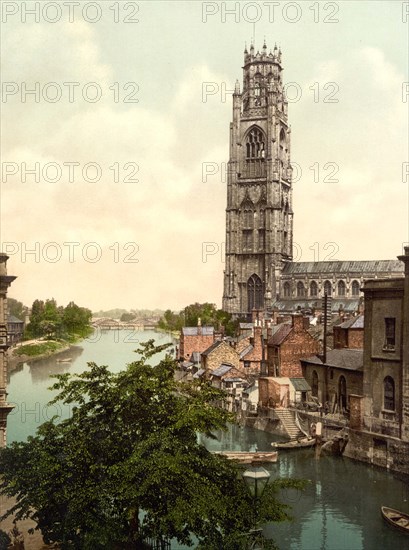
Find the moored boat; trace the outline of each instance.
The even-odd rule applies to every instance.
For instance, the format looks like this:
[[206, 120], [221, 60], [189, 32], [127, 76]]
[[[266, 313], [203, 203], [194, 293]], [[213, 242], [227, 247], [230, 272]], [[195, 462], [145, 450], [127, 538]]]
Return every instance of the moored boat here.
[[277, 462], [278, 458], [278, 451], [266, 452], [254, 452], [232, 451], [220, 451], [216, 453], [222, 455], [231, 460], [235, 460], [243, 464], [250, 464], [253, 462], [268, 462], [273, 463]]
[[394, 509], [382, 505], [381, 509], [381, 513], [383, 517], [387, 523], [403, 532], [409, 533], [409, 514], [404, 513]]
[[72, 362], [72, 358], [68, 357], [69, 358], [63, 358], [57, 359], [57, 362]]
[[272, 447], [282, 449], [292, 449], [310, 447], [314, 446], [316, 442], [316, 438], [302, 438], [302, 439], [286, 441], [284, 442], [273, 442], [271, 443]]

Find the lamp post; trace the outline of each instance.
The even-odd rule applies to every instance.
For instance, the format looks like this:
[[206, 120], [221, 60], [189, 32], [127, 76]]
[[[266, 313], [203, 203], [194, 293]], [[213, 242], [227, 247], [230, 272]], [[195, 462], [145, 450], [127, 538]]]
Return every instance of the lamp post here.
[[269, 472], [259, 465], [253, 463], [251, 468], [247, 469], [242, 475], [245, 482], [249, 489], [254, 501], [254, 527], [250, 534], [254, 541], [250, 547], [255, 550], [263, 548], [263, 546], [257, 546], [257, 539], [262, 531], [258, 526], [259, 508], [259, 503], [266, 486], [269, 482], [270, 476]]

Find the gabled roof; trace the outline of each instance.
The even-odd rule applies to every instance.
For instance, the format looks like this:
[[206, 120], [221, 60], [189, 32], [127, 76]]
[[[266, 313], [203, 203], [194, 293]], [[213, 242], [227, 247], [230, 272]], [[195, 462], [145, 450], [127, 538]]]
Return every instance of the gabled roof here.
[[[363, 370], [363, 349], [353, 349], [343, 348], [341, 349], [335, 349], [327, 351], [326, 363], [324, 364], [329, 367], [357, 371]], [[301, 363], [305, 363], [319, 365], [324, 365], [321, 359], [317, 355], [306, 359], [301, 359]]]
[[289, 262], [284, 265], [282, 272], [284, 275], [293, 274], [302, 274], [306, 273], [313, 274], [326, 274], [330, 275], [336, 272], [339, 277], [342, 273], [349, 274], [354, 274], [357, 278], [365, 274], [371, 273], [375, 274], [382, 273], [402, 273], [404, 268], [403, 263], [398, 260], [377, 260], [373, 261], [331, 261], [309, 262]]
[[203, 356], [207, 356], [208, 355], [215, 349], [224, 342], [220, 341], [222, 340], [218, 340], [215, 342], [204, 351], [203, 351], [201, 355]]
[[184, 327], [182, 328], [182, 332], [184, 336], [196, 336], [198, 335], [209, 336], [213, 335], [214, 331], [214, 327], [208, 326], [204, 326], [200, 327]]
[[364, 315], [360, 315], [356, 317], [354, 317], [344, 322], [339, 325], [338, 326], [343, 329], [347, 329], [351, 328], [358, 329], [363, 329], [364, 327]]
[[290, 378], [290, 380], [293, 386], [296, 391], [310, 391], [311, 389], [310, 385], [308, 383], [304, 378], [296, 377], [298, 378]]
[[244, 348], [240, 354], [240, 359], [244, 358], [244, 357], [254, 349], [252, 345], [251, 344]]
[[8, 315], [7, 322], [10, 323], [19, 323], [24, 324], [24, 321], [21, 320], [16, 317], [17, 316], [12, 315]]
[[278, 327], [274, 333], [270, 338], [268, 341], [268, 345], [276, 346], [281, 344], [289, 334], [291, 332], [293, 327], [289, 324], [285, 323], [283, 323], [276, 326]]
[[193, 376], [192, 378], [200, 378], [205, 372], [205, 370], [203, 369], [199, 369]]
[[222, 365], [213, 371], [212, 372], [211, 374], [212, 376], [221, 377], [225, 374], [229, 372], [233, 367], [232, 365], [222, 364]]
[[253, 328], [253, 323], [241, 322], [239, 324], [240, 329], [243, 330], [252, 330]]

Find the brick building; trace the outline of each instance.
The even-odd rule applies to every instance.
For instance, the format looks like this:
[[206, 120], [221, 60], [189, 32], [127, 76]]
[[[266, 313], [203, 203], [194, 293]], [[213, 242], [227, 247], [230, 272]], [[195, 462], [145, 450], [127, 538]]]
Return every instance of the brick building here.
[[201, 353], [202, 368], [205, 372], [207, 378], [222, 364], [228, 364], [238, 370], [240, 366], [239, 355], [235, 349], [229, 344], [226, 341], [218, 340]]
[[273, 327], [274, 332], [267, 342], [267, 375], [277, 377], [302, 377], [302, 372], [300, 359], [304, 357], [308, 357], [314, 354], [318, 354], [320, 350], [320, 345], [318, 341], [312, 337], [306, 329], [306, 323], [307, 319], [300, 314], [293, 314], [291, 324], [284, 323]]
[[196, 352], [201, 353], [214, 343], [215, 339], [215, 332], [213, 327], [204, 326], [203, 328], [200, 324], [196, 327], [183, 327], [180, 334], [180, 338], [178, 354], [178, 359], [190, 361], [193, 353]]
[[354, 349], [363, 349], [364, 345], [364, 315], [360, 315], [356, 317], [353, 317], [342, 323], [333, 327], [334, 348], [339, 349], [343, 348]]

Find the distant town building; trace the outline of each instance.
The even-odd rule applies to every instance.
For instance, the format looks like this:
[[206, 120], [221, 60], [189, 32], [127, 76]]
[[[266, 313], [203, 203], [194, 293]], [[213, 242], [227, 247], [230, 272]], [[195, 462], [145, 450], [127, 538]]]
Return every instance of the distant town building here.
[[269, 310], [288, 311], [320, 309], [324, 293], [332, 297], [332, 309], [335, 313], [341, 310], [352, 313], [359, 310], [361, 290], [365, 279], [398, 277], [402, 275], [402, 264], [395, 260], [373, 261], [338, 261], [333, 259], [337, 251], [328, 249], [328, 261], [293, 262], [293, 226], [291, 144], [291, 130], [288, 118], [288, 104], [284, 91], [282, 52], [276, 47], [269, 52], [265, 43], [257, 53], [253, 44], [244, 50], [243, 83], [236, 82], [233, 98], [233, 119], [230, 125], [230, 147], [227, 177], [226, 238], [223, 302], [223, 309], [239, 317], [249, 317], [253, 308]]
[[7, 275], [7, 261], [10, 257], [0, 252], [0, 448], [6, 446], [7, 422], [7, 416], [15, 406], [7, 402], [7, 350], [10, 345], [8, 340], [7, 313], [7, 292], [9, 287], [16, 277]]
[[24, 334], [24, 330], [25, 322], [12, 315], [8, 315], [7, 320], [7, 328], [8, 334], [7, 334], [9, 346], [14, 345], [22, 340]]

